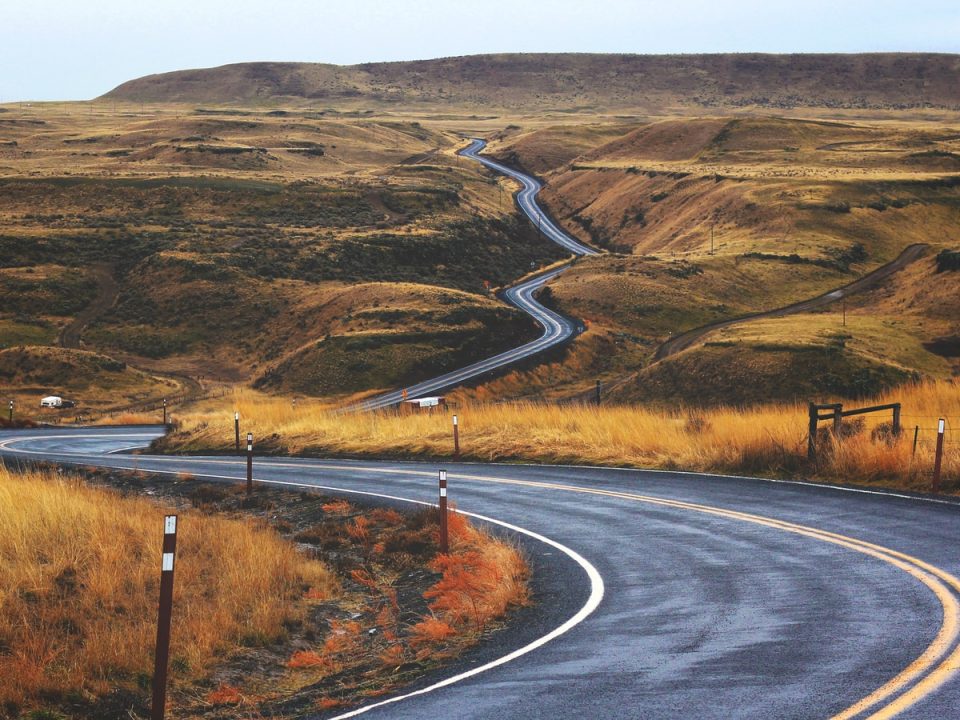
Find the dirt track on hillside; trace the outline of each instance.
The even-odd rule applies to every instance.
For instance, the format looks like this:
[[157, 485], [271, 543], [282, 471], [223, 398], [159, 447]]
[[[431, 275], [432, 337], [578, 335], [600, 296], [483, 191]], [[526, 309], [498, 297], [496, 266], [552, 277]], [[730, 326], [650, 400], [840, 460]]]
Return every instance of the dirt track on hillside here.
[[685, 332], [664, 342], [654, 354], [654, 363], [676, 354], [690, 347], [711, 333], [717, 330], [766, 318], [786, 316], [815, 310], [852, 295], [874, 288], [893, 274], [920, 258], [928, 248], [928, 244], [916, 244], [908, 246], [894, 261], [880, 267], [847, 285], [819, 296], [780, 308], [707, 324]]
[[[900, 270], [919, 259], [930, 246], [926, 244], [915, 244], [907, 247], [895, 260], [878, 268], [847, 285], [816, 297], [780, 308], [710, 323], [687, 331], [668, 340], [659, 346], [653, 358], [652, 365], [691, 347], [716, 330], [746, 323], [765, 318], [781, 317], [819, 309], [844, 298], [872, 289]], [[637, 378], [639, 372], [633, 372], [628, 375], [605, 383], [602, 388], [603, 395], [613, 392]], [[566, 402], [595, 402], [596, 391], [592, 389], [567, 398]]]
[[80, 349], [81, 335], [88, 325], [111, 308], [116, 301], [119, 293], [119, 287], [112, 273], [112, 269], [107, 265], [97, 265], [93, 269], [98, 285], [97, 297], [83, 310], [60, 333], [57, 340], [59, 346], [74, 349]]

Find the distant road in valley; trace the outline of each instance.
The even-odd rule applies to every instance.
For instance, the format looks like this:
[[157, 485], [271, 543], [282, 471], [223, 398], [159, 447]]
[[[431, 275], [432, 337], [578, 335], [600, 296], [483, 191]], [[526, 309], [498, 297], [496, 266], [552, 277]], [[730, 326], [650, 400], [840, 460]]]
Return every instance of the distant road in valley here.
[[[548, 309], [534, 298], [536, 292], [567, 269], [567, 264], [534, 277], [507, 289], [502, 295], [504, 300], [532, 317], [542, 329], [541, 337], [518, 347], [428, 380], [376, 396], [352, 407], [359, 410], [375, 410], [395, 405], [403, 401], [405, 390], [409, 399], [427, 396], [448, 390], [536, 355], [567, 341], [582, 329], [581, 323]], [[525, 215], [538, 227], [545, 237], [578, 256], [597, 255], [598, 251], [581, 243], [562, 231], [538, 205], [535, 198], [543, 186], [537, 179], [478, 154], [487, 144], [483, 140], [476, 139], [459, 154], [477, 161], [489, 168], [519, 182], [522, 187], [516, 197], [518, 205]]]

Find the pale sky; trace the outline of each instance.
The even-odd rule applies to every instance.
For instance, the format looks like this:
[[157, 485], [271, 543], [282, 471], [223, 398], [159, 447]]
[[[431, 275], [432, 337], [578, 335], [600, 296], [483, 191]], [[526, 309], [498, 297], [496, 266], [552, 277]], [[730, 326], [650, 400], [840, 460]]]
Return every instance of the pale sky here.
[[420, 59], [491, 52], [623, 52], [627, 53], [920, 51], [960, 53], [960, 0], [481, 0], [0, 0], [0, 101], [89, 99], [104, 93], [126, 80], [152, 73], [261, 60], [323, 62], [349, 64], [372, 61]]

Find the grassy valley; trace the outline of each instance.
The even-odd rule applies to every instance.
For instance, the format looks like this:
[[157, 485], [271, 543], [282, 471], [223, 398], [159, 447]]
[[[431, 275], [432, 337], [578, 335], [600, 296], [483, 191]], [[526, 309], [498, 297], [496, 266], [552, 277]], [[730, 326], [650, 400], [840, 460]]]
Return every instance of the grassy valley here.
[[[599, 378], [613, 401], [714, 404], [875, 393], [916, 377], [950, 378], [957, 367], [956, 319], [933, 301], [914, 302], [909, 295], [957, 272], [934, 266], [936, 254], [955, 249], [960, 206], [960, 144], [949, 56], [692, 56], [685, 58], [532, 55], [465, 58], [344, 68], [266, 62], [136, 79], [92, 103], [4, 106], [0, 115], [0, 352], [3, 389], [24, 408], [35, 404], [38, 392], [75, 394], [88, 409], [131, 406], [172, 393], [196, 395], [236, 383], [272, 392], [343, 399], [414, 382], [535, 337], [538, 329], [489, 291], [565, 256], [520, 218], [510, 201], [511, 184], [454, 154], [468, 136], [487, 136], [492, 154], [545, 179], [541, 201], [568, 231], [605, 252], [579, 261], [544, 290], [542, 300], [589, 327], [571, 346], [459, 395], [474, 399], [514, 397], [569, 400], [589, 394]], [[662, 342], [701, 325], [770, 310], [847, 285], [919, 242], [930, 246], [924, 258], [881, 288], [849, 300], [846, 326], [838, 304], [810, 313], [725, 328], [676, 356], [653, 362]], [[119, 369], [83, 383], [92, 355]], [[588, 86], [579, 80], [602, 61], [610, 73]], [[920, 101], [905, 77], [925, 77]], [[789, 75], [790, 98], [779, 88]]]
[[[3, 284], [0, 288], [0, 370], [5, 388], [21, 407], [35, 406], [37, 393], [68, 392], [90, 409], [121, 406], [173, 394], [174, 387], [197, 391], [196, 381], [240, 382], [304, 394], [353, 393], [409, 382], [522, 342], [537, 332], [529, 319], [494, 300], [488, 290], [564, 255], [517, 219], [490, 176], [452, 155], [458, 139], [417, 123], [386, 120], [356, 123], [274, 113], [228, 118], [197, 111], [185, 117], [161, 108], [142, 113], [116, 113], [101, 106], [87, 115], [56, 106], [1, 117], [11, 138], [0, 221]], [[91, 376], [86, 358], [91, 350], [120, 367], [137, 368], [143, 378]], [[26, 356], [36, 357], [35, 367], [23, 371]]]
[[[719, 118], [660, 120], [611, 138], [588, 127], [576, 136], [576, 158], [555, 150], [575, 128], [516, 130], [501, 135], [491, 150], [505, 160], [536, 168], [546, 181], [543, 202], [571, 234], [608, 250], [606, 255], [583, 259], [546, 289], [544, 298], [558, 310], [588, 320], [589, 332], [577, 339], [565, 368], [532, 370], [492, 385], [486, 393], [552, 397], [589, 392], [598, 377], [610, 387], [613, 400], [721, 404], [835, 395], [849, 397], [872, 394], [919, 376], [951, 377], [958, 367], [949, 339], [957, 333], [956, 302], [908, 301], [923, 288], [948, 288], [953, 271], [937, 268], [936, 253], [956, 247], [956, 224], [960, 218], [960, 177], [951, 160], [959, 135], [949, 126], [797, 120], [772, 118]], [[894, 258], [914, 242], [931, 245], [925, 259], [883, 285], [900, 299], [898, 310], [887, 300], [885, 319], [878, 318], [878, 290], [850, 300], [846, 326], [840, 302], [818, 312], [727, 329], [676, 357], [653, 364], [659, 346], [671, 337], [697, 326], [785, 306], [842, 286]]]

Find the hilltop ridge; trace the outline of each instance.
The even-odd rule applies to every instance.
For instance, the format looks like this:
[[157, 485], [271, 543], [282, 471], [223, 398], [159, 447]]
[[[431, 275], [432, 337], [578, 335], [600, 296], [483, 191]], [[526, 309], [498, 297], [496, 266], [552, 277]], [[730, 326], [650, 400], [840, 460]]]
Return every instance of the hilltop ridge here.
[[490, 54], [401, 62], [369, 63], [350, 66], [291, 62], [253, 62], [157, 74], [129, 80], [102, 96], [106, 99], [141, 102], [267, 103], [296, 101], [341, 103], [349, 101], [393, 105], [455, 105], [480, 108], [542, 109], [558, 107], [567, 111], [632, 108], [648, 111], [687, 108], [769, 107], [785, 109], [799, 107], [886, 109], [924, 108], [960, 109], [960, 55], [911, 53], [767, 55], [763, 54], [634, 55], [562, 53], [558, 54]]

